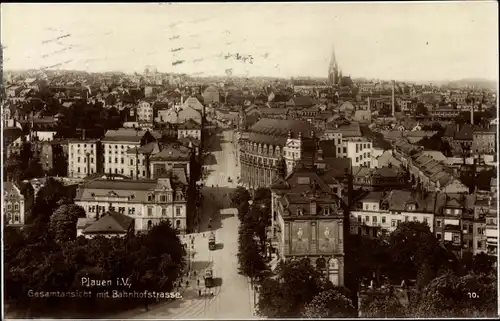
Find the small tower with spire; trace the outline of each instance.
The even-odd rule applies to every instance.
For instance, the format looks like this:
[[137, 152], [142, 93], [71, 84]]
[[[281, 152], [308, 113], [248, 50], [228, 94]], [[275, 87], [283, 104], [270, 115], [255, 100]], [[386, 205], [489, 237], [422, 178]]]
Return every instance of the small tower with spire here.
[[337, 85], [339, 81], [339, 70], [338, 65], [336, 59], [334, 46], [332, 44], [332, 54], [328, 71], [328, 77], [330, 85]]
[[280, 178], [285, 179], [287, 174], [286, 163], [285, 159], [281, 156], [280, 156], [277, 162], [276, 167], [276, 174], [278, 178]]

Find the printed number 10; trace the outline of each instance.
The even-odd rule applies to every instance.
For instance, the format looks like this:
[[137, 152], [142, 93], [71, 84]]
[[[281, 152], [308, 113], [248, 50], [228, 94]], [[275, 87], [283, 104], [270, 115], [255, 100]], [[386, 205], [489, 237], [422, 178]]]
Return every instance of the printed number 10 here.
[[479, 297], [479, 295], [475, 292], [468, 292], [468, 295], [469, 299], [478, 299]]

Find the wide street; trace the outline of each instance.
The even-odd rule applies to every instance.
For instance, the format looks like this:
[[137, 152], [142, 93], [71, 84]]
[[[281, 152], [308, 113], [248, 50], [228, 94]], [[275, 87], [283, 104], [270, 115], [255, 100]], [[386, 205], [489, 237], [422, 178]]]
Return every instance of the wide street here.
[[[202, 217], [199, 228], [199, 232], [182, 237], [187, 244], [191, 243], [190, 238], [193, 237], [194, 250], [189, 245], [191, 271], [196, 271], [196, 277], [191, 274], [189, 287], [181, 290], [183, 298], [173, 302], [160, 303], [151, 307], [149, 311], [139, 310], [135, 312], [131, 311], [123, 316], [129, 318], [198, 318], [202, 319], [221, 318], [252, 318], [254, 309], [253, 294], [247, 278], [239, 274], [237, 257], [238, 249], [238, 231], [239, 221], [236, 214], [236, 209], [230, 208], [230, 196], [236, 185], [238, 173], [233, 142], [233, 132], [227, 130], [221, 133], [210, 136], [208, 147], [210, 151], [204, 162], [208, 172], [203, 189]], [[209, 290], [204, 288], [202, 276], [207, 268], [212, 268], [215, 286]], [[216, 238], [216, 250], [210, 251], [208, 247], [208, 238], [210, 230], [214, 231]], [[199, 297], [198, 289], [209, 291], [206, 296]], [[197, 280], [200, 280], [200, 287], [197, 286]], [[227, 181], [229, 176], [233, 182]]]

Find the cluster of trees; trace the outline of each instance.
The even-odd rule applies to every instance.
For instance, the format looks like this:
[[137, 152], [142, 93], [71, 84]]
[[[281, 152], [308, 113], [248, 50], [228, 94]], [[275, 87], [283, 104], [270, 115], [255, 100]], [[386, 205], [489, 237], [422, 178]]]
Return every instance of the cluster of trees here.
[[16, 181], [29, 180], [35, 178], [43, 177], [45, 173], [42, 166], [40, 162], [40, 158], [36, 156], [32, 149], [32, 144], [26, 141], [22, 143], [19, 154], [12, 154], [5, 160], [4, 167], [4, 177], [11, 180]]
[[333, 286], [330, 282], [323, 279], [319, 271], [313, 267], [308, 259], [294, 260], [280, 263], [276, 269], [276, 274], [261, 281], [257, 309], [258, 314], [270, 318], [289, 318], [293, 317], [320, 318], [355, 317], [357, 312], [350, 298], [351, 294], [346, 288]]
[[[411, 296], [409, 306], [402, 303], [391, 286], [386, 287], [387, 295], [376, 295], [362, 305], [363, 316], [374, 317], [395, 317], [399, 316], [420, 317], [472, 315], [471, 313], [482, 315], [496, 313], [496, 303], [482, 304], [476, 301], [473, 312], [470, 307], [461, 307], [452, 313], [445, 305], [441, 305], [436, 291], [442, 294], [442, 300], [446, 299], [447, 293], [456, 293], [451, 295], [458, 296], [466, 301], [467, 292], [465, 287], [455, 289], [451, 286], [454, 282], [444, 283], [439, 280], [450, 278], [454, 280], [465, 279], [476, 282], [474, 287], [470, 286], [469, 291], [479, 293], [483, 286], [485, 291], [497, 291], [491, 288], [491, 282], [496, 282], [495, 271], [492, 258], [485, 254], [479, 254], [473, 257], [465, 254], [462, 259], [458, 259], [452, 252], [441, 246], [426, 224], [418, 222], [403, 222], [395, 231], [385, 238], [371, 238], [364, 236], [350, 235], [347, 241], [346, 254], [346, 266], [354, 279], [367, 285], [373, 280], [373, 286], [378, 287], [385, 284], [400, 284], [404, 279], [409, 285], [411, 280], [415, 280], [415, 294]], [[435, 299], [435, 305], [429, 305]], [[494, 297], [495, 303], [497, 296], [495, 292]]]
[[386, 140], [383, 136], [382, 133], [372, 131], [368, 126], [364, 125], [363, 124], [360, 128], [361, 132], [364, 137], [368, 137], [373, 141], [373, 145], [381, 148], [384, 150], [388, 150], [392, 149], [392, 147], [391, 143]]
[[249, 277], [253, 280], [261, 278], [267, 269], [266, 264], [263, 257], [266, 255], [266, 227], [270, 225], [271, 215], [271, 193], [269, 189], [263, 188], [256, 190], [253, 200], [247, 190], [239, 186], [231, 197], [232, 205], [238, 209], [238, 216], [240, 220], [240, 224], [238, 234], [239, 247], [238, 256], [240, 272], [244, 275]]
[[450, 145], [447, 141], [443, 140], [442, 139], [442, 134], [438, 133], [437, 133], [430, 137], [425, 137], [417, 143], [421, 146], [426, 150], [441, 151], [445, 156], [450, 157], [452, 156], [452, 149]]
[[[496, 271], [492, 264], [494, 259], [484, 254], [464, 256], [461, 260], [441, 246], [425, 224], [416, 222], [405, 222], [400, 225], [396, 231], [386, 237], [377, 238], [355, 235], [350, 235], [346, 242], [346, 278], [352, 278], [367, 285], [373, 281], [375, 290], [364, 290], [361, 296], [361, 306], [357, 306], [357, 297], [360, 287], [359, 283], [349, 289], [332, 285], [307, 259], [280, 262], [273, 274], [265, 276], [261, 281], [257, 308], [259, 315], [272, 318], [291, 317], [322, 318], [356, 317], [359, 309], [363, 317], [381, 318], [392, 317], [455, 317], [475, 316], [482, 317], [496, 315], [497, 306]], [[404, 279], [407, 286], [402, 289], [390, 284], [400, 284]]]
[[[25, 317], [48, 316], [58, 315], [61, 311], [73, 315], [88, 316], [94, 312], [98, 315], [152, 302], [151, 298], [141, 299], [104, 299], [96, 297], [96, 291], [109, 291], [110, 297], [113, 290], [132, 292], [150, 291], [163, 292], [171, 291], [185, 264], [185, 250], [175, 232], [167, 222], [157, 225], [147, 234], [131, 234], [121, 238], [108, 238], [101, 236], [90, 239], [76, 236], [76, 224], [79, 217], [84, 217], [85, 213], [82, 207], [70, 203], [65, 197], [62, 186], [51, 181], [51, 185], [42, 188], [36, 200], [33, 222], [22, 229], [5, 228], [4, 239], [5, 249], [4, 264], [5, 300], [10, 311], [23, 311]], [[90, 297], [34, 297], [29, 295], [29, 291], [38, 292], [45, 292], [75, 293], [84, 291], [91, 292]], [[112, 280], [112, 285], [108, 287], [93, 288], [83, 287], [81, 279], [84, 277], [96, 280]], [[129, 280], [130, 287], [117, 283], [117, 279]]]

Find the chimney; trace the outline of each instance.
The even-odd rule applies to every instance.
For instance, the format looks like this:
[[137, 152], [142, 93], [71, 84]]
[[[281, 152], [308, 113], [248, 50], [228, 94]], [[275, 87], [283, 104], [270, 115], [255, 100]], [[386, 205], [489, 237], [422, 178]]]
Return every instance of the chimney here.
[[395, 82], [393, 79], [392, 84], [392, 117], [396, 116], [395, 115]]

